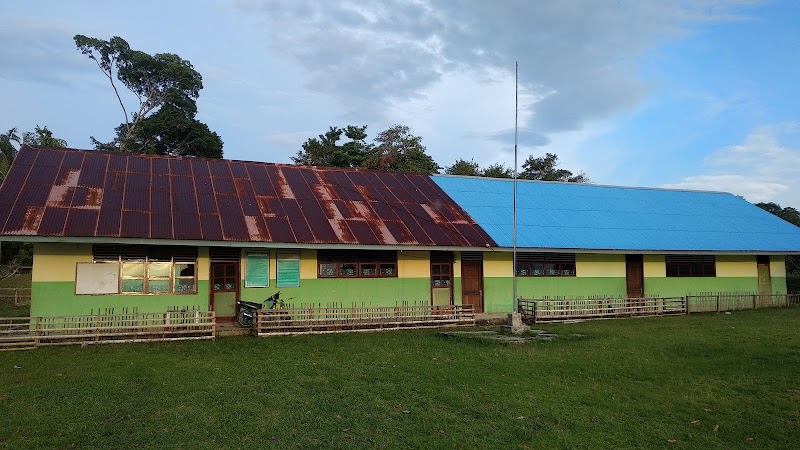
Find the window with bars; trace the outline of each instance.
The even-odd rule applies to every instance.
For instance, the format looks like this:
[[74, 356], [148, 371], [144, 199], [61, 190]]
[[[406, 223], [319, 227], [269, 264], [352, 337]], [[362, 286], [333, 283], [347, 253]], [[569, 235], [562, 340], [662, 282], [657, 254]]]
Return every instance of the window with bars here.
[[715, 255], [665, 255], [666, 277], [716, 277]]
[[317, 252], [318, 268], [318, 277], [323, 278], [378, 278], [397, 277], [397, 251], [366, 251], [350, 250], [346, 251], [334, 250], [321, 250]]
[[119, 283], [118, 294], [195, 294], [197, 290], [197, 249], [190, 247], [177, 247], [161, 246], [157, 247], [122, 245], [93, 245], [93, 263], [116, 264], [119, 269]]
[[576, 276], [575, 253], [566, 253], [522, 252], [517, 254], [516, 261], [516, 275], [520, 277], [559, 277]]

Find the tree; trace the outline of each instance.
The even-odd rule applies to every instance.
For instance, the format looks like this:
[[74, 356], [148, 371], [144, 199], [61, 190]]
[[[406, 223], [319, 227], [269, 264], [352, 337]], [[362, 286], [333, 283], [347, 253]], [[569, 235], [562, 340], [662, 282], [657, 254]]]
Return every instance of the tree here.
[[[300, 165], [350, 168], [361, 167], [367, 156], [367, 152], [371, 149], [371, 145], [366, 142], [366, 125], [360, 127], [349, 125], [344, 128], [330, 127], [329, 131], [314, 138], [310, 138], [302, 145], [302, 149], [292, 159], [295, 164]], [[350, 140], [341, 145], [338, 144], [343, 135]]]
[[485, 177], [496, 178], [513, 178], [513, 168], [508, 167], [501, 163], [496, 163], [489, 166], [481, 172], [481, 176]]
[[458, 159], [453, 165], [445, 168], [445, 173], [451, 175], [476, 176], [481, 175], [479, 164], [474, 162], [474, 160], [467, 161], [463, 159]]
[[66, 140], [61, 139], [54, 137], [52, 132], [46, 126], [41, 128], [36, 124], [34, 132], [27, 132], [23, 133], [23, 139], [22, 143], [34, 146], [56, 148], [63, 148], [67, 146]]
[[[195, 118], [197, 112], [196, 101], [202, 88], [202, 77], [189, 62], [174, 54], [167, 53], [151, 55], [131, 49], [128, 43], [120, 37], [113, 37], [108, 41], [76, 34], [74, 40], [78, 49], [96, 63], [110, 83], [124, 116], [124, 122], [116, 128], [116, 136], [112, 142], [104, 143], [92, 137], [96, 149], [136, 153], [221, 158], [223, 143], [219, 136]], [[115, 79], [136, 96], [139, 104], [130, 112], [123, 101]]]
[[800, 211], [791, 207], [782, 208], [780, 205], [773, 202], [765, 203], [764, 202], [755, 204], [760, 208], [775, 215], [788, 222], [796, 226], [800, 227]]
[[430, 156], [426, 154], [426, 148], [421, 142], [423, 137], [412, 135], [410, 127], [402, 125], [396, 125], [378, 134], [374, 141], [376, 145], [368, 151], [368, 155], [362, 166], [366, 168], [394, 172], [408, 172], [434, 174], [438, 172], [440, 168]]
[[[800, 227], [800, 211], [792, 207], [788, 207], [782, 208], [780, 205], [773, 202], [763, 203], [764, 202], [755, 204], [760, 208], [796, 226]], [[800, 276], [800, 256], [794, 255], [786, 256], [786, 267], [787, 271], [791, 276], [787, 282], [791, 282], [794, 286], [790, 286], [790, 291], [795, 291], [800, 288], [798, 276]]]
[[17, 153], [17, 148], [14, 143], [19, 145], [21, 141], [16, 127], [9, 129], [7, 133], [0, 134], [0, 183], [4, 179]]
[[519, 178], [531, 180], [554, 181], [576, 182], [581, 183], [589, 181], [588, 177], [582, 172], [575, 176], [571, 171], [564, 169], [557, 169], [558, 164], [558, 157], [556, 154], [548, 153], [543, 157], [535, 158], [531, 155], [527, 159], [522, 165], [523, 171], [519, 174]]

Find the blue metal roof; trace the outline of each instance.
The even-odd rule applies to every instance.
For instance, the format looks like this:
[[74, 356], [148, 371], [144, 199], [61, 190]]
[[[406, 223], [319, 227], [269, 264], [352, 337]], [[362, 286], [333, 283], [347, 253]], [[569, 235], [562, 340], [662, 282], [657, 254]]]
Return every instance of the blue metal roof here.
[[[601, 186], [586, 184], [518, 181], [517, 244], [519, 248], [542, 249], [709, 252], [755, 252], [800, 253], [800, 229], [742, 199], [727, 193]], [[457, 203], [502, 247], [513, 247], [513, 181], [475, 177], [431, 176], [433, 180]]]

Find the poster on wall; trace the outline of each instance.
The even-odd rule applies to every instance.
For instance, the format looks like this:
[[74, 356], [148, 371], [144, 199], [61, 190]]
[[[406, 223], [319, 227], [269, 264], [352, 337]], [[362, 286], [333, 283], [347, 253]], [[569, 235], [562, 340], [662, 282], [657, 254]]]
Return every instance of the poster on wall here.
[[300, 257], [298, 252], [277, 252], [277, 281], [276, 283], [277, 287], [299, 287], [300, 283]]
[[269, 253], [247, 253], [245, 265], [245, 287], [269, 287]]

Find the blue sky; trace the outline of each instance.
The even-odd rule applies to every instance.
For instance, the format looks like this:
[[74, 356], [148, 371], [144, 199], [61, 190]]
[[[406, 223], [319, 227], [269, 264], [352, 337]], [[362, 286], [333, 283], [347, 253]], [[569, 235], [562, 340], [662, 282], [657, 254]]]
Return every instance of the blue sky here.
[[4, 26], [0, 33], [0, 93], [5, 102], [0, 114], [0, 129], [32, 130], [36, 124], [45, 125], [75, 148], [90, 148], [90, 135], [106, 141], [123, 118], [107, 81], [91, 61], [76, 50], [71, 36], [81, 34], [106, 39], [118, 35], [143, 52], [173, 52], [190, 61], [203, 76], [205, 87], [198, 102], [199, 118], [223, 137], [225, 158], [288, 163], [306, 139], [326, 131], [329, 126], [367, 125], [371, 137], [395, 123], [408, 125], [423, 138], [428, 151], [442, 167], [464, 157], [482, 164], [513, 163], [514, 61], [520, 64], [520, 157], [557, 153], [566, 169], [586, 172], [594, 183], [728, 191], [754, 202], [769, 201], [800, 208], [800, 124], [797, 87], [800, 76], [800, 2], [741, 0], [664, 1], [660, 0], [557, 1], [447, 1], [403, 0], [338, 2], [293, 0], [80, 2], [34, 1], [1, 3]]

